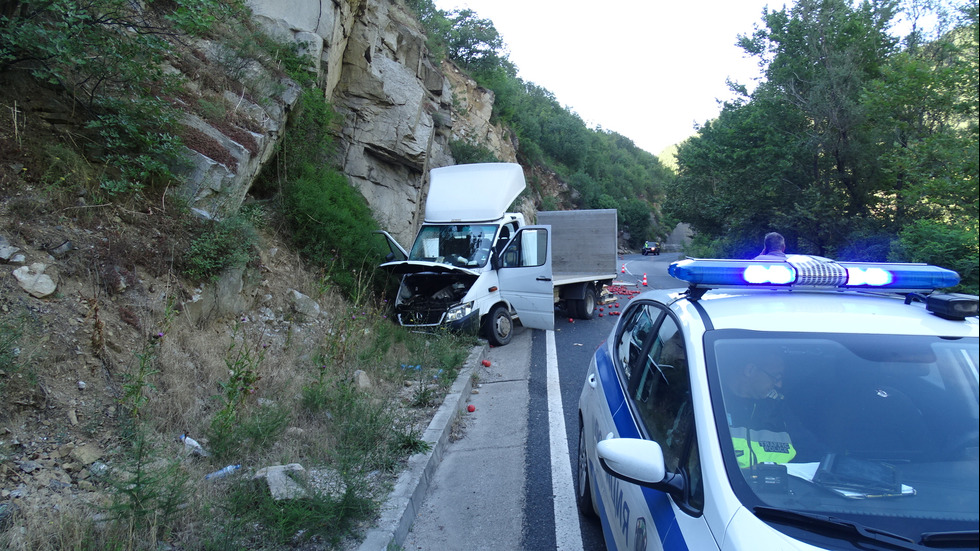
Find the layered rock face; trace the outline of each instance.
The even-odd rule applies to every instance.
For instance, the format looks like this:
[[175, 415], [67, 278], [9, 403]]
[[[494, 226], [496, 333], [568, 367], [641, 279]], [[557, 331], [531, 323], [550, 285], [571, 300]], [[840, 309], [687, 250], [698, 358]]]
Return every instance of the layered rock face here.
[[[336, 1], [306, 0], [247, 0], [259, 23], [275, 37], [300, 43], [315, 61], [314, 71], [327, 99], [342, 116], [338, 165], [367, 200], [381, 226], [404, 244], [410, 244], [423, 216], [428, 170], [454, 163], [449, 148], [450, 140], [462, 140], [488, 147], [501, 161], [515, 161], [514, 147], [507, 133], [489, 122], [494, 96], [447, 63], [438, 68], [429, 59], [423, 32], [405, 6], [389, 0]], [[233, 169], [198, 154], [192, 181], [194, 206], [211, 212], [239, 206], [258, 169], [252, 161], [265, 162], [285, 126], [289, 108], [296, 100], [289, 88], [273, 103], [283, 106], [278, 113], [268, 113], [267, 138], [259, 152], [251, 156], [232, 140], [220, 140], [239, 160], [237, 169]]]

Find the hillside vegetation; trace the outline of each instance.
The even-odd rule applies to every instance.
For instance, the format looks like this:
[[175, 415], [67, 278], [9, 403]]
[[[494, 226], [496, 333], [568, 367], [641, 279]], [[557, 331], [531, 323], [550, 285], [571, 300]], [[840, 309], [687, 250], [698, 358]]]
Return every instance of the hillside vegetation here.
[[[20, 550], [100, 549], [261, 549], [351, 547], [371, 523], [406, 458], [427, 448], [420, 436], [475, 341], [455, 335], [409, 333], [391, 322], [381, 291], [388, 281], [373, 272], [380, 254], [370, 232], [377, 226], [363, 198], [333, 165], [335, 118], [294, 46], [276, 43], [256, 28], [245, 5], [233, 0], [182, 0], [136, 3], [123, 0], [0, 2], [0, 164], [0, 406], [0, 548]], [[199, 215], [179, 193], [184, 146], [234, 165], [213, 139], [177, 122], [188, 112], [219, 127], [224, 134], [251, 148], [249, 120], [222, 99], [224, 91], [261, 103], [260, 88], [275, 84], [255, 81], [249, 69], [255, 62], [276, 78], [289, 77], [303, 89], [283, 142], [240, 210], [218, 220]], [[251, 479], [262, 467], [300, 463], [306, 475], [293, 474], [305, 499], [277, 500], [263, 481]], [[22, 269], [57, 288], [24, 287], [10, 273]], [[240, 475], [206, 482], [204, 475], [230, 464], [241, 465]], [[208, 452], [200, 456], [177, 437], [187, 433]]]

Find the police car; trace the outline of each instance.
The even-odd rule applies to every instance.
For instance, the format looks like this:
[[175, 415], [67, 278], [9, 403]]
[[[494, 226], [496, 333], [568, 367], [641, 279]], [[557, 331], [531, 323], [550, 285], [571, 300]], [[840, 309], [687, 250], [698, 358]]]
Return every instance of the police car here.
[[644, 292], [627, 304], [610, 335], [594, 354], [580, 398], [577, 494], [581, 514], [599, 517], [608, 550], [682, 549], [701, 550], [978, 548], [979, 425], [978, 420], [978, 297], [933, 292], [959, 283], [957, 273], [928, 265], [835, 262], [821, 257], [790, 256], [785, 262], [686, 259], [670, 264], [669, 274], [689, 284], [685, 290]]

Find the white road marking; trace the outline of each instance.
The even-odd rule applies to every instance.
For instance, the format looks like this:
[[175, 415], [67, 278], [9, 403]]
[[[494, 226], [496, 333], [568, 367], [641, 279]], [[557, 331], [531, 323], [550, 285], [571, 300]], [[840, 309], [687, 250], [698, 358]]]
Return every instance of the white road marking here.
[[547, 392], [549, 416], [549, 428], [555, 525], [557, 549], [564, 551], [575, 551], [582, 550], [582, 540], [576, 503], [574, 481], [572, 473], [571, 456], [567, 439], [560, 388], [557, 354], [554, 331], [547, 331], [546, 336]]

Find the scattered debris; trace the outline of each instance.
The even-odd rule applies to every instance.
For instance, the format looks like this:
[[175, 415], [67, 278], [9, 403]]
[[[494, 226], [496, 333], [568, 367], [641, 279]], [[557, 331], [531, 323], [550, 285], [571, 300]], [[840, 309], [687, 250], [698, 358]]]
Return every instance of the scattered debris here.
[[184, 444], [185, 452], [189, 455], [198, 455], [204, 457], [208, 457], [209, 453], [195, 440], [183, 432], [177, 439]]
[[236, 464], [234, 465], [229, 465], [217, 471], [205, 475], [205, 480], [209, 480], [226, 477], [242, 468], [240, 464]]

